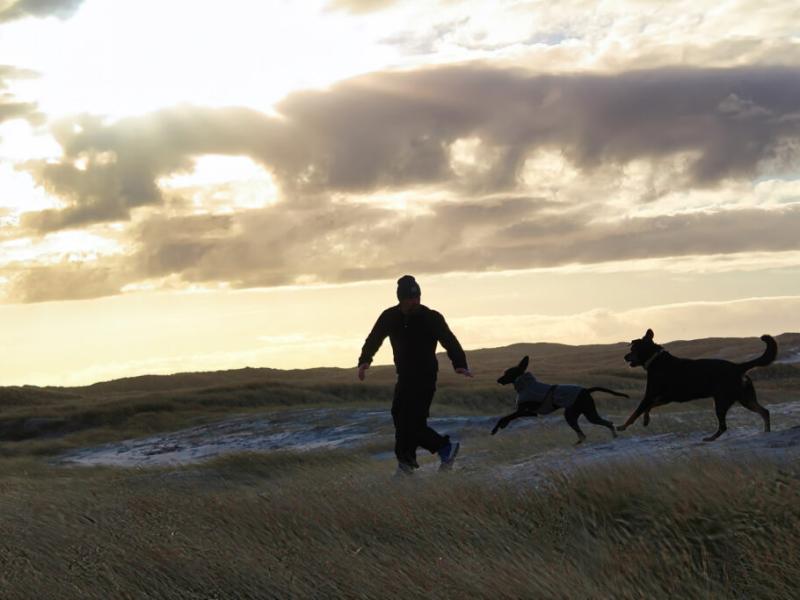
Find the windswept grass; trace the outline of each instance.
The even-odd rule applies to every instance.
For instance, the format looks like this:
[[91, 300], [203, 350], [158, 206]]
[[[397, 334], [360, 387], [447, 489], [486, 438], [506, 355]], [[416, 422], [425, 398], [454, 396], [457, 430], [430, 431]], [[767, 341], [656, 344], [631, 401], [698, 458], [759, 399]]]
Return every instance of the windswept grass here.
[[365, 385], [353, 391], [344, 386], [327, 386], [307, 387], [278, 384], [251, 383], [241, 386], [102, 397], [70, 397], [65, 401], [61, 395], [54, 396], [55, 401], [40, 403], [20, 402], [0, 410], [0, 455], [51, 454], [83, 445], [103, 443], [198, 425], [241, 413], [279, 410], [287, 408], [318, 407], [376, 406], [387, 402], [386, 398], [392, 392], [383, 386]]
[[[204, 424], [238, 414], [272, 412], [286, 409], [327, 407], [342, 408], [390, 408], [394, 386], [369, 384], [313, 384], [308, 386], [266, 383], [250, 383], [238, 386], [100, 397], [46, 396], [50, 401], [9, 403], [0, 412], [0, 456], [52, 455], [72, 448], [121, 440]], [[434, 405], [440, 414], [452, 413], [499, 412], [507, 410], [510, 405], [508, 390], [476, 387], [470, 390], [441, 389]]]
[[[658, 460], [516, 479], [504, 479], [519, 465], [530, 468], [530, 458], [545, 452], [567, 453], [576, 436], [560, 419], [533, 431], [512, 426], [497, 436], [473, 435], [457, 472], [439, 475], [427, 468], [409, 481], [390, 479], [392, 464], [369, 455], [391, 449], [391, 436], [382, 434], [355, 451], [231, 455], [199, 465], [159, 470], [55, 467], [46, 458], [69, 449], [197, 425], [239, 414], [303, 407], [389, 407], [392, 394], [392, 369], [375, 367], [367, 383], [354, 383], [352, 370], [326, 369], [311, 373], [248, 369], [219, 373], [137, 378], [74, 389], [0, 387], [0, 598], [106, 599], [479, 597], [514, 598], [795, 598], [800, 572], [800, 467], [757, 463], [735, 464], [718, 459], [678, 457], [670, 463]], [[645, 373], [620, 365], [625, 344], [579, 348], [550, 344], [521, 344], [510, 347], [469, 353], [477, 378], [465, 381], [443, 370], [433, 412], [503, 414], [513, 405], [513, 392], [494, 383], [496, 376], [526, 352], [535, 357], [536, 375], [547, 381], [603, 386], [632, 394], [629, 400], [597, 394], [599, 412], [617, 422], [640, 400]], [[709, 401], [659, 407], [648, 430], [632, 429], [631, 433], [649, 435], [672, 432], [708, 434], [716, 424]], [[760, 398], [766, 404], [796, 399], [800, 366], [776, 365], [753, 372]], [[732, 358], [760, 353], [760, 341], [674, 342], [677, 356], [717, 355], [722, 347]], [[731, 412], [730, 427], [760, 425], [759, 418], [739, 407]], [[608, 432], [585, 424], [591, 443], [608, 440]], [[534, 464], [550, 464], [550, 453]]]
[[[553, 475], [548, 486], [536, 488], [496, 478], [490, 460], [484, 470], [446, 474], [425, 473], [409, 481], [389, 479], [388, 464], [369, 459], [359, 452], [229, 456], [197, 467], [172, 470], [55, 469], [29, 459], [2, 462], [0, 510], [4, 516], [0, 546], [0, 587], [3, 598], [322, 598], [326, 597], [645, 598], [794, 598], [800, 574], [800, 473], [764, 464], [733, 465], [707, 459], [670, 464], [640, 464], [566, 476]], [[522, 450], [519, 436], [495, 441], [508, 453]]]
[[[298, 408], [390, 408], [393, 386], [369, 384], [321, 384], [308, 387], [252, 383], [241, 386], [117, 396], [106, 398], [45, 397], [38, 402], [8, 405], [0, 411], [0, 457], [52, 456], [72, 449], [172, 431], [225, 419], [236, 414], [258, 414]], [[512, 410], [514, 400], [513, 391], [500, 386], [463, 388], [444, 385], [437, 392], [432, 409], [434, 415], [461, 414], [488, 414], [500, 416]], [[681, 427], [679, 415], [697, 413], [700, 420], [711, 430], [716, 424], [709, 401], [666, 405], [654, 411], [650, 432], [667, 431], [663, 428]], [[639, 401], [641, 390], [633, 389], [630, 400], [597, 393], [596, 398], [599, 413], [618, 423], [622, 421]], [[763, 403], [784, 402], [797, 397], [796, 389], [769, 382], [758, 382], [759, 397]], [[731, 414], [733, 424], [744, 409], [735, 406]], [[747, 413], [754, 422], [759, 420]]]

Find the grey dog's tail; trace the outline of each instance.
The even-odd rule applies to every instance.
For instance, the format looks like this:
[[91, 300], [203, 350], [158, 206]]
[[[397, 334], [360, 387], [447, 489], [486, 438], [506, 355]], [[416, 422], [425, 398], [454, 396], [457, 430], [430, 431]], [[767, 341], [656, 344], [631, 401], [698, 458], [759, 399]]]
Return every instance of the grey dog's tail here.
[[606, 388], [600, 387], [594, 387], [586, 389], [590, 394], [596, 391], [598, 391], [614, 395], [616, 396], [628, 398], [629, 396], [626, 394], [614, 391]]
[[737, 365], [742, 372], [743, 373], [757, 366], [766, 366], [772, 363], [775, 359], [777, 355], [777, 344], [773, 337], [765, 334], [760, 339], [767, 345], [763, 355], [757, 358]]

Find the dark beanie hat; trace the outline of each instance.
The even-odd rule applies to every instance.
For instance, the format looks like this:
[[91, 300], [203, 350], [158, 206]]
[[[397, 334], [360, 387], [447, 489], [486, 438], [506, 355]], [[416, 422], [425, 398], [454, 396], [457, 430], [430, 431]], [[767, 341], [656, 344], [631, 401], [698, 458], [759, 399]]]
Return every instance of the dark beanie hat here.
[[398, 300], [401, 300], [420, 297], [421, 291], [419, 286], [413, 276], [405, 275], [397, 280], [397, 296]]

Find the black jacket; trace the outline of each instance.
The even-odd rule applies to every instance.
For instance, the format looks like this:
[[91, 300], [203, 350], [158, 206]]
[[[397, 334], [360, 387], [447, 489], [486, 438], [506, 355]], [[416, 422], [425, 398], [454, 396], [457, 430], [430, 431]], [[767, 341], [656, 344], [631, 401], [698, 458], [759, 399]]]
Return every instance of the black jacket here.
[[394, 361], [398, 375], [402, 377], [435, 377], [438, 370], [438, 363], [435, 355], [437, 342], [442, 344], [454, 368], [467, 368], [466, 356], [460, 344], [448, 327], [443, 316], [438, 312], [420, 304], [412, 314], [405, 315], [396, 304], [382, 312], [363, 345], [358, 364], [369, 364], [385, 338], [389, 337], [393, 351]]

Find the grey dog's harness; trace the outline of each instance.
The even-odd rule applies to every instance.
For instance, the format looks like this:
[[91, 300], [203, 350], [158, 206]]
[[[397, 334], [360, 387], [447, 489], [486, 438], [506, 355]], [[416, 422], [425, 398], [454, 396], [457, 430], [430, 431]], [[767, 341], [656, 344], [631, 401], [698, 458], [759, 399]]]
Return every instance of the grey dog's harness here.
[[560, 408], [570, 407], [575, 401], [583, 388], [576, 385], [552, 385], [538, 381], [529, 371], [515, 379], [513, 384], [517, 394], [517, 409], [524, 403], [538, 405], [535, 409], [537, 414], [548, 414]]

